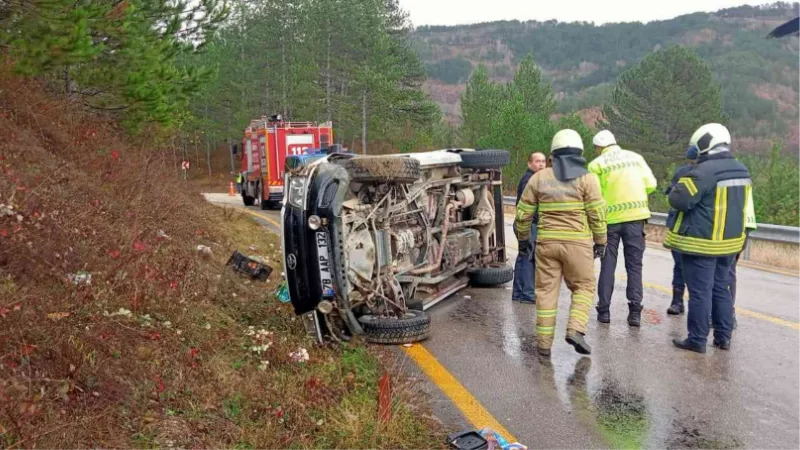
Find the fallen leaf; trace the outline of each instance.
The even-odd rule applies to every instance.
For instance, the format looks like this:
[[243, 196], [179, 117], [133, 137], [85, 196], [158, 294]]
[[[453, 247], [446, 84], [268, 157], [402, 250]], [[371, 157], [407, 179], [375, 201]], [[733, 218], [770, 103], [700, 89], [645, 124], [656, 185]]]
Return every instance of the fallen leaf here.
[[51, 313], [47, 314], [47, 318], [53, 320], [58, 320], [63, 319], [70, 316], [70, 312], [53, 312], [55, 313]]

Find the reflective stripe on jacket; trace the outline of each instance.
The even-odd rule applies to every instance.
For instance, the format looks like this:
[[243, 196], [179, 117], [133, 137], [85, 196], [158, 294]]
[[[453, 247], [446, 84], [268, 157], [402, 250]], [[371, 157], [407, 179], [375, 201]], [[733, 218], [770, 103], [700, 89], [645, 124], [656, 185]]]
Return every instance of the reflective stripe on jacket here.
[[737, 254], [742, 250], [745, 240], [745, 229], [749, 220], [755, 226], [755, 217], [748, 219], [748, 211], [752, 202], [752, 182], [747, 168], [734, 158], [728, 150], [715, 154], [701, 157], [694, 169], [680, 179], [668, 196], [670, 206], [678, 211], [674, 225], [668, 230], [664, 243], [665, 247], [686, 253], [704, 256], [728, 256]]
[[607, 214], [608, 224], [613, 224], [647, 219], [651, 217], [648, 202], [648, 194], [654, 191], [657, 186], [657, 182], [651, 170], [643, 158], [637, 153], [622, 149], [617, 145], [613, 145], [604, 149], [601, 155], [593, 160], [588, 166], [589, 170], [598, 176], [600, 183], [602, 194], [608, 206]]
[[588, 173], [570, 181], [562, 182], [556, 179], [552, 168], [546, 168], [534, 174], [528, 183], [517, 206], [514, 228], [518, 239], [522, 241], [529, 238], [533, 217], [538, 213], [537, 242], [554, 241], [572, 242], [590, 246], [594, 243], [605, 244], [607, 227], [606, 220], [606, 204], [602, 197], [598, 180], [595, 174]]

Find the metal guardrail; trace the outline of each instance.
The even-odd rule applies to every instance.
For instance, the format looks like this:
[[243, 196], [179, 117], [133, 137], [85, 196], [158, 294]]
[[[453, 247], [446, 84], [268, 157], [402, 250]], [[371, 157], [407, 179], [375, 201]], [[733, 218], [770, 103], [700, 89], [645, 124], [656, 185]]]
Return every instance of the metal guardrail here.
[[[800, 228], [769, 224], [763, 224], [759, 223], [756, 230], [749, 234], [749, 239], [792, 244], [800, 244]], [[651, 218], [648, 223], [652, 225], [661, 226], [666, 226], [667, 213], [653, 212]], [[512, 196], [504, 196], [504, 205], [514, 206], [516, 202], [516, 197]], [[749, 244], [745, 251], [745, 260], [749, 255]]]

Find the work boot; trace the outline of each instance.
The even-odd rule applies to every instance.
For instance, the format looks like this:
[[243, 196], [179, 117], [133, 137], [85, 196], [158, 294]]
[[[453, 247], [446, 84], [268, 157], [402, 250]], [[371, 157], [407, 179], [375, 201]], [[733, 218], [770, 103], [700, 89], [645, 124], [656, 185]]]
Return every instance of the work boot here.
[[597, 320], [602, 323], [606, 323], [606, 324], [610, 323], [610, 311], [608, 310], [602, 311], [598, 310]]
[[545, 357], [549, 357], [551, 354], [551, 350], [552, 349], [548, 348], [537, 347], [537, 351], [539, 355]]
[[684, 291], [682, 288], [673, 288], [673, 296], [671, 304], [667, 310], [667, 315], [680, 315], [684, 313], [683, 295]]
[[630, 303], [629, 301], [629, 312], [627, 320], [629, 326], [639, 327], [641, 320], [641, 312], [644, 307], [640, 304]]
[[687, 338], [686, 340], [673, 339], [673, 344], [677, 347], [681, 349], [687, 350], [699, 353], [706, 353], [706, 348], [698, 346], [689, 342]]
[[724, 341], [717, 341], [716, 338], [713, 342], [713, 346], [722, 350], [729, 350], [730, 348], [731, 342], [730, 340]]
[[578, 353], [587, 355], [591, 353], [591, 347], [585, 342], [584, 338], [584, 334], [573, 330], [567, 330], [566, 342], [573, 346]]

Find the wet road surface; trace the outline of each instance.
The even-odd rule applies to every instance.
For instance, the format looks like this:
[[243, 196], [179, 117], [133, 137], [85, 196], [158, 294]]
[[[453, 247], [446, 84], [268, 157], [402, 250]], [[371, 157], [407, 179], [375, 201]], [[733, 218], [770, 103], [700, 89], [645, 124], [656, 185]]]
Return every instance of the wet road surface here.
[[[705, 356], [673, 348], [671, 338], [686, 336], [686, 316], [673, 317], [664, 314], [671, 298], [666, 292], [671, 282], [672, 262], [669, 252], [648, 248], [644, 265], [645, 295], [642, 327], [633, 329], [626, 324], [625, 280], [618, 276], [612, 303], [612, 324], [599, 324], [592, 310], [587, 338], [594, 351], [588, 358], [577, 354], [564, 339], [570, 292], [562, 285], [553, 355], [549, 360], [536, 356], [535, 306], [510, 302], [510, 285], [493, 289], [468, 288], [427, 311], [433, 319], [433, 334], [423, 345], [521, 442], [532, 448], [745, 448], [798, 448], [800, 444], [798, 429], [798, 330], [739, 313], [732, 350], [725, 353], [710, 346]], [[739, 267], [739, 307], [796, 322], [798, 316], [798, 278]], [[624, 260], [618, 263], [617, 274], [624, 274]], [[508, 258], [512, 264], [516, 254], [512, 249]]]

